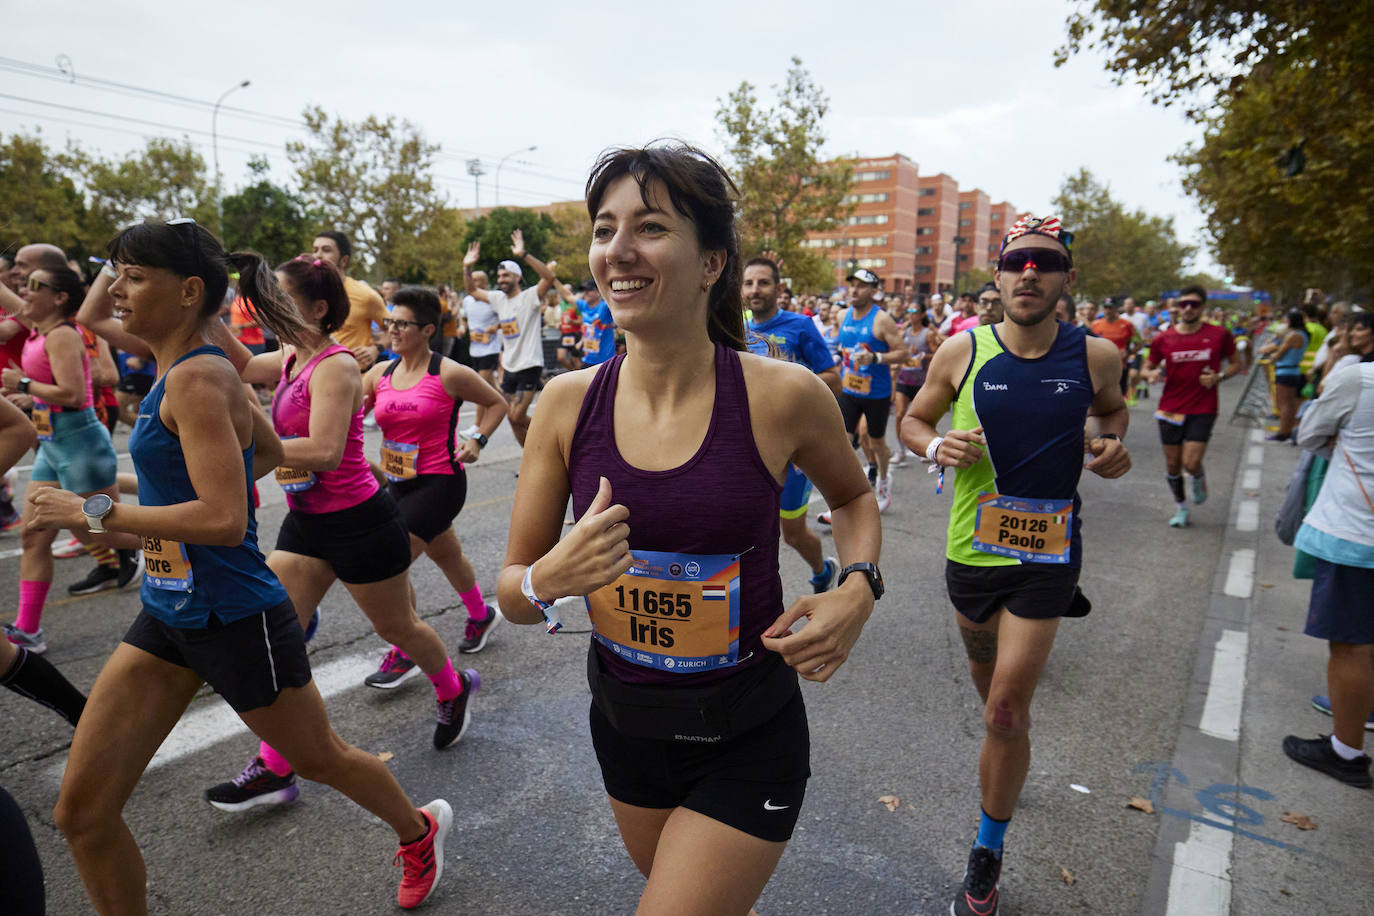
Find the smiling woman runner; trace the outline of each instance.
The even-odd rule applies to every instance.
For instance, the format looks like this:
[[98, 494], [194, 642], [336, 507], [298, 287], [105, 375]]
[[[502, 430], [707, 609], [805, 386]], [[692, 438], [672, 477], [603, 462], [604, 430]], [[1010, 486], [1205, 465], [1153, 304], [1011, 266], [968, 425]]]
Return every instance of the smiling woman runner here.
[[[275, 474], [290, 507], [267, 563], [285, 587], [305, 627], [334, 580], [339, 579], [380, 636], [414, 658], [433, 683], [439, 707], [433, 745], [442, 749], [456, 743], [467, 723], [469, 689], [480, 685], [473, 672], [456, 672], [436, 631], [417, 617], [408, 573], [411, 557], [409, 535], [393, 497], [378, 485], [364, 454], [361, 373], [350, 351], [329, 337], [348, 315], [349, 302], [337, 270], [307, 254], [276, 267], [277, 280], [293, 300], [303, 327], [294, 346], [255, 356], [225, 332], [215, 335], [246, 383], [276, 384], [271, 422], [283, 443], [284, 459]], [[233, 780], [208, 789], [205, 798], [217, 808], [233, 811], [294, 800], [298, 793], [290, 763], [263, 741], [259, 755]]]
[[[473, 463], [508, 413], [504, 396], [473, 370], [431, 351], [429, 341], [440, 324], [440, 303], [435, 293], [420, 287], [404, 287], [393, 296], [393, 310], [387, 324], [390, 348], [397, 358], [374, 366], [363, 379], [364, 404], [376, 403], [374, 415], [383, 436], [382, 464], [374, 470], [384, 477], [409, 531], [412, 562], [423, 552], [440, 568], [463, 602], [469, 617], [459, 651], [473, 654], [482, 650], [501, 616], [485, 602], [474, 571], [452, 526], [468, 494], [464, 463]], [[418, 669], [400, 649], [392, 647], [379, 673], [368, 680], [371, 686], [392, 687]], [[464, 399], [475, 404], [483, 417], [476, 434], [455, 448], [459, 411]]]
[[[589, 649], [592, 737], [625, 848], [646, 878], [639, 913], [746, 914], [764, 888], [793, 832], [809, 775], [809, 734], [797, 675], [824, 682], [843, 664], [882, 589], [876, 566], [882, 536], [875, 499], [847, 443], [838, 408], [824, 383], [804, 367], [746, 353], [731, 180], [711, 158], [687, 146], [610, 151], [594, 167], [586, 191], [593, 228], [590, 267], [627, 342], [627, 354], [549, 382], [526, 442], [499, 591], [502, 612], [514, 623], [538, 623], [555, 598], [586, 594], [596, 635]], [[809, 477], [832, 505], [838, 554], [849, 566], [836, 589], [783, 607], [778, 565], [780, 494], [789, 460]], [[569, 494], [580, 520], [560, 542]], [[811, 621], [795, 635], [790, 628], [803, 616]]]
[[46, 487], [31, 495], [34, 525], [45, 528], [96, 528], [141, 534], [150, 569], [142, 584], [143, 609], [100, 673], [77, 727], [55, 815], [97, 912], [146, 912], [146, 873], [138, 845], [120, 812], [146, 766], [204, 681], [219, 693], [253, 732], [279, 749], [305, 777], [334, 787], [390, 825], [402, 843], [398, 857], [405, 867], [398, 898], [404, 908], [426, 899], [442, 872], [442, 841], [451, 825], [452, 811], [442, 798], [416, 810], [382, 761], [345, 743], [332, 730], [310, 672], [301, 626], [285, 591], [258, 551], [249, 483], [276, 464], [282, 449], [265, 418], [248, 399], [233, 367], [207, 338], [223, 300], [230, 265], [240, 273], [240, 290], [281, 340], [303, 344], [309, 332], [259, 256], [225, 252], [211, 234], [188, 220], [141, 223], [121, 232], [108, 246], [119, 276], [108, 289], [125, 330], [150, 344], [161, 374], [145, 399], [129, 445], [140, 483], [140, 505], [113, 504]]

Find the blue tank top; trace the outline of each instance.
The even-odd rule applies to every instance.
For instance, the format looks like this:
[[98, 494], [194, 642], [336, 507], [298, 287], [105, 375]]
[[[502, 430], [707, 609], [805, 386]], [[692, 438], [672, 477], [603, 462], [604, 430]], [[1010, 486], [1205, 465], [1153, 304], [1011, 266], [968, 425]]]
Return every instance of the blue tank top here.
[[[143, 540], [147, 566], [140, 594], [148, 614], [171, 626], [190, 630], [208, 627], [211, 615], [224, 624], [260, 613], [287, 601], [286, 591], [268, 567], [257, 545], [256, 524], [251, 495], [254, 446], [250, 445], [242, 454], [244, 469], [244, 495], [248, 508], [248, 524], [242, 543], [233, 547], [186, 544], [145, 536]], [[139, 502], [146, 506], [169, 506], [198, 499], [187, 470], [181, 442], [161, 421], [159, 412], [167, 376], [161, 376], [143, 399], [128, 445], [139, 480]], [[178, 358], [172, 368], [189, 358], [208, 354], [226, 358], [221, 349], [203, 345]]]
[[846, 310], [840, 329], [841, 372], [843, 391], [851, 396], [863, 398], [890, 398], [892, 390], [891, 372], [889, 366], [876, 362], [863, 366], [854, 365], [853, 357], [862, 352], [884, 353], [889, 350], [888, 344], [874, 335], [874, 323], [880, 308], [874, 303], [862, 319], [855, 319], [852, 308]]
[[1276, 359], [1274, 363], [1274, 371], [1276, 375], [1287, 376], [1295, 376], [1301, 374], [1301, 367], [1310, 338], [1306, 331], [1296, 331], [1303, 337], [1303, 345], [1289, 350]]
[[707, 432], [698, 452], [680, 467], [664, 471], [641, 470], [624, 461], [614, 441], [614, 403], [623, 354], [600, 366], [584, 397], [570, 449], [569, 477], [576, 518], [586, 513], [604, 475], [612, 485], [613, 501], [629, 508], [630, 545], [636, 567], [588, 598], [598, 652], [607, 673], [624, 682], [697, 686], [721, 680], [762, 661], [767, 653], [759, 637], [783, 610], [778, 561], [780, 486], [762, 461], [754, 440], [741, 361], [735, 351], [717, 343], [715, 359], [715, 400]]

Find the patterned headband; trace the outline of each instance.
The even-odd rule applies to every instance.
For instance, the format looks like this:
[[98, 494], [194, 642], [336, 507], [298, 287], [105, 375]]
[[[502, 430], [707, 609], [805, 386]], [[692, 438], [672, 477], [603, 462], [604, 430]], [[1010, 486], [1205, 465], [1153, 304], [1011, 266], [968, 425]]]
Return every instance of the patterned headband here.
[[1061, 243], [1072, 258], [1072, 242], [1075, 234], [1064, 229], [1058, 216], [1050, 216], [1042, 218], [1028, 215], [1017, 221], [1003, 238], [999, 252], [1005, 251], [1008, 244], [1023, 235], [1036, 234], [1051, 238]]

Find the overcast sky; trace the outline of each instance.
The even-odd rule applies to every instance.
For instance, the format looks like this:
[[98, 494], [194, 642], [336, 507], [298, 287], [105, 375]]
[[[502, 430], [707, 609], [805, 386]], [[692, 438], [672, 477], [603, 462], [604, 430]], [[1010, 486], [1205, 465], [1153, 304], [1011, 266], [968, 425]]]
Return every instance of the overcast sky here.
[[[1178, 109], [1153, 107], [1135, 87], [1114, 87], [1094, 54], [1053, 67], [1073, 5], [1065, 0], [834, 3], [800, 2], [577, 3], [530, 0], [521, 3], [361, 2], [342, 0], [312, 6], [244, 0], [224, 4], [137, 2], [93, 12], [89, 3], [53, 0], [7, 16], [0, 44], [0, 134], [39, 128], [52, 146], [70, 139], [111, 157], [141, 146], [146, 135], [186, 135], [212, 162], [209, 110], [92, 87], [86, 77], [210, 101], [246, 78], [252, 83], [227, 98], [218, 120], [220, 164], [228, 189], [243, 183], [249, 155], [267, 154], [279, 179], [289, 175], [283, 144], [302, 130], [239, 115], [231, 107], [293, 119], [311, 102], [349, 120], [390, 113], [411, 120], [444, 149], [435, 170], [454, 205], [472, 207], [475, 193], [465, 160], [482, 159], [481, 205], [496, 202], [496, 163], [515, 150], [500, 172], [500, 204], [519, 205], [580, 198], [587, 170], [602, 148], [674, 135], [717, 152], [716, 101], [747, 80], [767, 102], [796, 54], [830, 98], [828, 152], [879, 156], [899, 152], [917, 161], [922, 175], [946, 171], [960, 183], [1038, 213], [1046, 212], [1064, 177], [1086, 165], [1124, 204], [1174, 218], [1181, 238], [1203, 249], [1196, 266], [1220, 274], [1201, 238], [1201, 215], [1179, 188], [1180, 171], [1167, 157], [1200, 135]], [[63, 54], [77, 82], [21, 74], [11, 69], [15, 61], [52, 68]]]

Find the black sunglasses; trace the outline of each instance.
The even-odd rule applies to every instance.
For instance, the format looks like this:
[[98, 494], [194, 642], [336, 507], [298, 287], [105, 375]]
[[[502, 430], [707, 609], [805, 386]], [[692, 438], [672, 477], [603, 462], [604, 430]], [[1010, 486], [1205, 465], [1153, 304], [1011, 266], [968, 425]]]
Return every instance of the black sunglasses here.
[[1193, 300], [1180, 300], [1178, 304], [1180, 309], [1195, 308], [1201, 308], [1204, 304], [1198, 300]]
[[1069, 258], [1057, 250], [1045, 248], [1023, 248], [1003, 253], [998, 260], [997, 269], [1001, 271], [1021, 272], [1029, 268], [1041, 273], [1067, 272], [1072, 266]]

